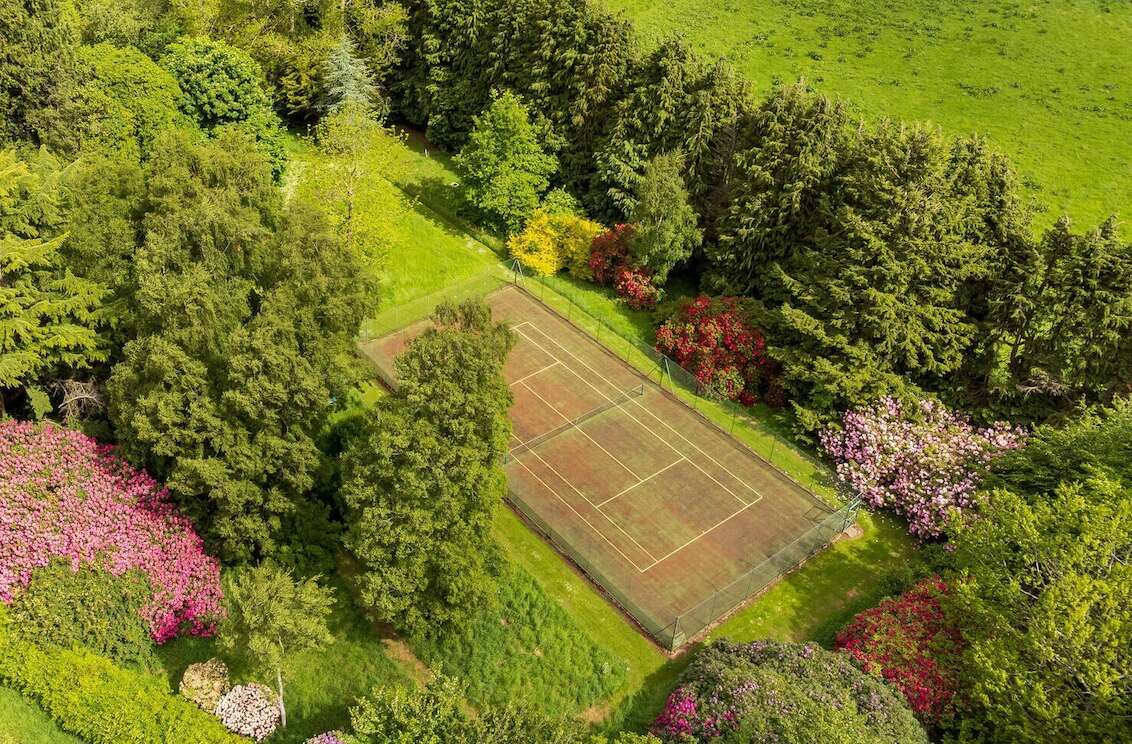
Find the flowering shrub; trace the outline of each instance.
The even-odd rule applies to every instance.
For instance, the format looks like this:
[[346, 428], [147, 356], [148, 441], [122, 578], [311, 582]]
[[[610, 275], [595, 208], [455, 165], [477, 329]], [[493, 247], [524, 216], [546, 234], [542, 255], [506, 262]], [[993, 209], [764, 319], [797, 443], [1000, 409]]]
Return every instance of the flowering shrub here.
[[781, 403], [780, 389], [775, 381], [777, 366], [766, 354], [766, 343], [762, 334], [747, 318], [739, 298], [731, 297], [712, 298], [702, 295], [683, 304], [656, 332], [656, 349], [693, 374], [705, 393], [720, 398], [738, 401], [745, 405], [752, 405], [762, 397], [773, 403]]
[[878, 673], [900, 690], [917, 716], [927, 725], [933, 726], [952, 712], [958, 683], [958, 662], [964, 646], [959, 631], [947, 622], [940, 604], [941, 595], [947, 593], [947, 586], [937, 577], [923, 581], [899, 597], [885, 600], [875, 607], [858, 614], [836, 637], [836, 647], [847, 652], [858, 661], [866, 672]]
[[327, 732], [307, 739], [303, 744], [346, 744], [340, 733], [332, 731], [333, 732]]
[[666, 742], [703, 742], [715, 739], [726, 742], [779, 741], [842, 741], [853, 740], [907, 744], [927, 741], [926, 735], [897, 691], [880, 680], [857, 669], [847, 655], [825, 651], [812, 644], [801, 645], [769, 641], [740, 644], [717, 640], [700, 651], [682, 675], [679, 684], [652, 726], [653, 732]]
[[183, 631], [197, 635], [211, 635], [222, 611], [218, 563], [204, 552], [203, 544], [188, 520], [176, 512], [165, 490], [144, 472], [137, 471], [82, 433], [51, 425], [39, 426], [24, 422], [0, 422], [0, 601], [10, 602], [18, 589], [29, 584], [33, 571], [58, 557], [70, 561], [72, 567], [95, 562], [117, 577], [135, 568], [145, 573], [152, 587], [152, 598], [141, 611], [154, 639], [161, 644]]
[[207, 661], [189, 665], [183, 674], [179, 689], [180, 694], [204, 710], [211, 713], [215, 710], [218, 702], [231, 688], [228, 670], [224, 662], [216, 657]]
[[274, 695], [271, 690], [261, 684], [254, 684], [236, 686], [221, 698], [217, 704], [215, 714], [229, 731], [261, 741], [271, 735], [280, 726], [281, 714]]
[[965, 515], [975, 507], [975, 492], [983, 468], [1000, 455], [1023, 445], [1025, 435], [1022, 430], [1000, 422], [986, 428], [976, 428], [967, 418], [932, 400], [922, 400], [911, 407], [889, 396], [869, 407], [845, 413], [839, 430], [830, 429], [820, 435], [822, 447], [835, 462], [838, 477], [873, 508], [889, 508], [907, 517], [911, 534], [927, 539], [939, 537], [953, 515]]
[[617, 269], [630, 263], [630, 249], [629, 242], [635, 230], [634, 225], [622, 223], [598, 235], [592, 240], [588, 265], [594, 282], [608, 286], [615, 281]]
[[644, 270], [622, 266], [617, 270], [614, 285], [615, 290], [619, 296], [625, 299], [630, 308], [637, 310], [654, 310], [660, 297], [660, 290], [653, 285], [649, 276]]

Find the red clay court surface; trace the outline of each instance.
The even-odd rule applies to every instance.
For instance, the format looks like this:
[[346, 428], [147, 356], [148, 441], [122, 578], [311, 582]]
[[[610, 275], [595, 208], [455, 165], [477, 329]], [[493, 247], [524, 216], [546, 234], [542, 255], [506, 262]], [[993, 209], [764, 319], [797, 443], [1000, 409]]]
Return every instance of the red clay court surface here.
[[[680, 645], [673, 623], [680, 616], [680, 632], [691, 636], [746, 597], [750, 568], [785, 559], [779, 554], [828, 520], [834, 511], [727, 434], [520, 288], [509, 285], [485, 297], [497, 320], [506, 321], [518, 339], [504, 370], [513, 393], [511, 450], [506, 467], [512, 504], [551, 539], [642, 626], [665, 645]], [[424, 322], [364, 345], [363, 350], [389, 378], [393, 359], [428, 323]], [[790, 558], [789, 565], [769, 566], [780, 574], [798, 561]]]

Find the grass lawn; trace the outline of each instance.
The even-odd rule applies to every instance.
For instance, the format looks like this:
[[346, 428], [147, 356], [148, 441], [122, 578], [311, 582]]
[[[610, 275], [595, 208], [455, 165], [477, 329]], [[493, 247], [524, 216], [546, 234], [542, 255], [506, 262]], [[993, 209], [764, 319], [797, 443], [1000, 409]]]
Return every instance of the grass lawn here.
[[978, 3], [955, 0], [914, 0], [898, 4], [872, 0], [693, 0], [599, 0], [604, 7], [627, 14], [649, 45], [668, 35], [682, 33], [693, 47], [713, 56], [727, 56], [762, 91], [775, 80], [792, 81], [802, 77], [819, 89], [835, 93], [856, 103], [866, 115], [934, 122], [953, 135], [983, 132], [1013, 160], [1029, 192], [1048, 213], [1039, 221], [1044, 228], [1063, 212], [1089, 227], [1114, 211], [1132, 218], [1132, 56], [1127, 49], [1132, 33], [1132, 3], [1089, 0], [1039, 0], [1027, 3], [999, 0]]
[[539, 583], [520, 565], [510, 561], [499, 585], [498, 605], [482, 607], [462, 632], [428, 640], [415, 639], [410, 643], [419, 657], [433, 668], [440, 668], [463, 679], [467, 687], [467, 698], [473, 706], [498, 705], [520, 701], [552, 714], [578, 714], [590, 709], [622, 686], [627, 675], [627, 665], [612, 652], [598, 645], [580, 619], [549, 598]]
[[80, 740], [60, 730], [49, 716], [34, 703], [25, 699], [17, 692], [9, 688], [0, 686], [0, 744], [80, 744]]
[[[305, 652], [295, 656], [285, 671], [284, 683], [289, 725], [268, 740], [272, 744], [290, 744], [347, 724], [349, 707], [358, 696], [368, 693], [375, 685], [410, 684], [411, 673], [390, 658], [381, 634], [358, 608], [340, 576], [331, 581], [337, 601], [329, 624], [336, 641], [322, 650]], [[255, 674], [246, 658], [221, 654], [213, 639], [181, 638], [160, 647], [159, 654], [171, 685], [176, 690], [184, 670], [190, 664], [220, 655], [228, 665], [234, 685], [257, 680], [275, 689], [273, 674]], [[231, 580], [231, 572], [226, 572], [225, 581]]]

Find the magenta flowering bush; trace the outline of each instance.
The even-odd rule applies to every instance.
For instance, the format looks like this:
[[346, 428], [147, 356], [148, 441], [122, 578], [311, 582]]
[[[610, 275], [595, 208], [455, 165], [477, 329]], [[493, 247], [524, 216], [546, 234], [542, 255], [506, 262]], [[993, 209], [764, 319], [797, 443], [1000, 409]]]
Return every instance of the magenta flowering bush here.
[[73, 567], [94, 562], [118, 577], [134, 568], [146, 573], [153, 591], [152, 599], [141, 611], [154, 639], [160, 644], [180, 634], [211, 635], [222, 612], [219, 562], [209, 556], [188, 519], [176, 512], [167, 492], [148, 475], [133, 468], [83, 433], [54, 426], [11, 421], [0, 423], [0, 601], [7, 603], [29, 582], [33, 571], [59, 557], [70, 561]]
[[840, 429], [830, 429], [821, 434], [821, 446], [834, 461], [839, 479], [871, 507], [891, 509], [907, 519], [910, 533], [924, 539], [938, 538], [953, 515], [963, 516], [974, 509], [976, 490], [986, 465], [1007, 452], [1021, 447], [1025, 439], [1025, 431], [1001, 422], [982, 428], [976, 427], [965, 417], [932, 400], [921, 400], [914, 406], [907, 406], [896, 398], [885, 397], [871, 406], [844, 413]]

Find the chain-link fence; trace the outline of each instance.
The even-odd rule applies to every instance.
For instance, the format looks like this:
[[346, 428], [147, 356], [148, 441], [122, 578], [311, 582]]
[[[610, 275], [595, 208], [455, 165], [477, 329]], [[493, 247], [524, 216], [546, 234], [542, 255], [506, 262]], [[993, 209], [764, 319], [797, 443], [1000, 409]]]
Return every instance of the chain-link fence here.
[[[714, 588], [710, 596], [672, 617], [658, 618], [633, 602], [630, 592], [617, 589], [622, 583], [604, 575], [601, 569], [521, 499], [509, 496], [508, 502], [539, 532], [604, 590], [614, 602], [665, 648], [675, 650], [819, 551], [854, 523], [859, 504], [855, 501], [835, 508], [827, 504], [835, 497], [825, 477], [826, 469], [753, 417], [746, 408], [732, 401], [708, 398], [702, 385], [691, 373], [660, 352], [584, 309], [586, 294], [563, 280], [526, 275], [516, 261], [497, 266], [449, 288], [386, 310], [365, 324], [362, 337], [394, 340], [396, 331], [411, 334], [410, 326], [429, 317], [439, 303], [481, 297], [509, 283], [516, 284], [666, 390], [674, 394], [720, 430], [745, 436], [739, 438], [755, 457], [811, 494], [823, 493], [825, 500], [814, 497], [816, 513], [812, 526], [782, 548], [725, 585]], [[779, 465], [782, 460], [792, 458], [793, 471], [809, 470], [809, 477], [798, 477]], [[381, 370], [384, 381], [395, 385], [391, 370]]]

